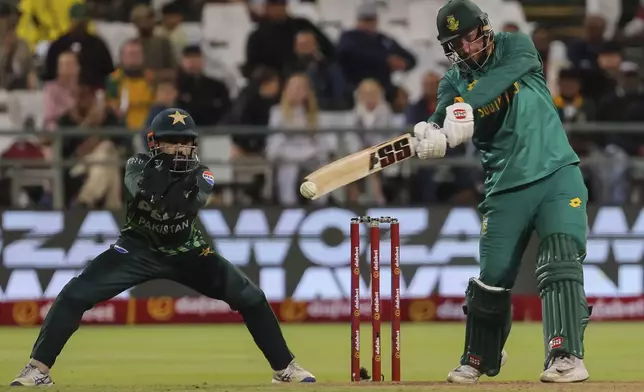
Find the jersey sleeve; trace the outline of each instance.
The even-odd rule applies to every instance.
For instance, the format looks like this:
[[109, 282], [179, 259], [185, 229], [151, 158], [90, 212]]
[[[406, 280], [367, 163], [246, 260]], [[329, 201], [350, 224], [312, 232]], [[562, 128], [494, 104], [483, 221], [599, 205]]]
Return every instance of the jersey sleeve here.
[[446, 116], [446, 108], [454, 103], [455, 99], [459, 94], [448, 78], [448, 75], [445, 75], [441, 80], [439, 84], [437, 95], [437, 105], [435, 110], [428, 120], [428, 122], [433, 122], [442, 127], [444, 120]]
[[203, 166], [198, 169], [197, 178], [197, 184], [199, 191], [197, 198], [200, 206], [204, 206], [212, 193], [214, 185], [214, 176], [207, 166]]
[[124, 182], [126, 189], [131, 196], [134, 197], [140, 192], [139, 182], [143, 176], [143, 169], [147, 161], [142, 155], [136, 155], [128, 159], [125, 169]]
[[488, 70], [482, 74], [473, 87], [471, 91], [464, 95], [463, 100], [470, 105], [476, 110], [500, 96], [517, 81], [530, 72], [541, 68], [541, 62], [535, 47], [530, 37], [523, 33], [514, 33], [509, 35], [503, 43], [500, 59]]

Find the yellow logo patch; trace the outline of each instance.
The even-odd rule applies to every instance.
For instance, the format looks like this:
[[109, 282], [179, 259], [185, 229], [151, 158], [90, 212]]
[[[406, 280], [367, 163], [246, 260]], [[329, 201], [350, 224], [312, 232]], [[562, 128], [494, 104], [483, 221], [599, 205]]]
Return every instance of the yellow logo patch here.
[[185, 120], [183, 120], [189, 116], [185, 115], [184, 115], [177, 111], [175, 111], [175, 113], [168, 116], [169, 117], [173, 119], [173, 121], [172, 125], [179, 123], [186, 125]]
[[459, 26], [459, 21], [455, 19], [453, 15], [449, 15], [447, 18], [447, 27], [450, 31], [454, 31], [458, 30]]
[[476, 80], [472, 81], [472, 82], [468, 84], [468, 91], [471, 91], [473, 89], [477, 82], [477, 80]]
[[484, 216], [481, 225], [481, 235], [485, 235], [487, 231], [488, 225], [488, 217], [486, 216]]
[[574, 208], [577, 208], [581, 206], [582, 204], [582, 202], [580, 198], [577, 197], [570, 200], [569, 205]]

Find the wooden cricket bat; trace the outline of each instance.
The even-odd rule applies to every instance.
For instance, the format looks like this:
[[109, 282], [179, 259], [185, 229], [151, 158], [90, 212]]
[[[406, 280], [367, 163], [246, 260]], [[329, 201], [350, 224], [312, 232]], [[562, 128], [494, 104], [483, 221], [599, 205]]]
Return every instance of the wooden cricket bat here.
[[[410, 158], [415, 155], [412, 145], [412, 137], [410, 133], [406, 133], [374, 146], [362, 150], [330, 163], [305, 177], [306, 182], [302, 184], [300, 191], [304, 196], [314, 200], [331, 192], [374, 173], [381, 171], [387, 167]], [[304, 188], [308, 189], [308, 193]]]

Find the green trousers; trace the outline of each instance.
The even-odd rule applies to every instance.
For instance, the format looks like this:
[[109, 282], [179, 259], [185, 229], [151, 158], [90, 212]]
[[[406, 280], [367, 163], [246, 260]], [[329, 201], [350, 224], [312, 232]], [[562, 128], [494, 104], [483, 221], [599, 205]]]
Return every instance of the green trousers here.
[[587, 223], [586, 206], [588, 198], [588, 192], [583, 180], [580, 168], [576, 165], [570, 165], [562, 168], [546, 178], [518, 188], [489, 196], [478, 206], [483, 218], [480, 243], [480, 280], [487, 285], [511, 289], [516, 279], [524, 252], [534, 231], [543, 239], [554, 233], [568, 234], [578, 241], [582, 249], [586, 249]]
[[142, 249], [121, 239], [117, 243], [88, 263], [80, 275], [70, 280], [56, 299], [46, 317], [33, 349], [31, 357], [51, 367], [73, 333], [78, 329], [83, 313], [98, 303], [112, 298], [124, 291], [142, 283], [155, 279], [168, 279], [184, 285], [208, 297], [224, 301], [241, 314], [248, 329], [260, 349], [274, 370], [280, 370], [286, 368], [293, 358], [284, 339], [278, 322], [261, 289], [247, 278], [237, 267], [207, 247], [171, 256], [163, 255]]

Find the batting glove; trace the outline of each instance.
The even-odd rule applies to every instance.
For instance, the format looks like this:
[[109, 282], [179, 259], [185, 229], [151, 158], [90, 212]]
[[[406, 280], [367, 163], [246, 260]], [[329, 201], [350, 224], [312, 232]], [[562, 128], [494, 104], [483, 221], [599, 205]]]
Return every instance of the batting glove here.
[[421, 159], [440, 158], [445, 156], [447, 144], [445, 135], [440, 132], [440, 128], [437, 124], [424, 122], [419, 122], [414, 126], [415, 146], [416, 155]]
[[443, 126], [442, 132], [447, 137], [447, 141], [450, 147], [453, 148], [472, 138], [474, 131], [474, 121], [473, 108], [468, 104], [463, 102], [459, 102], [446, 107], [446, 117]]

